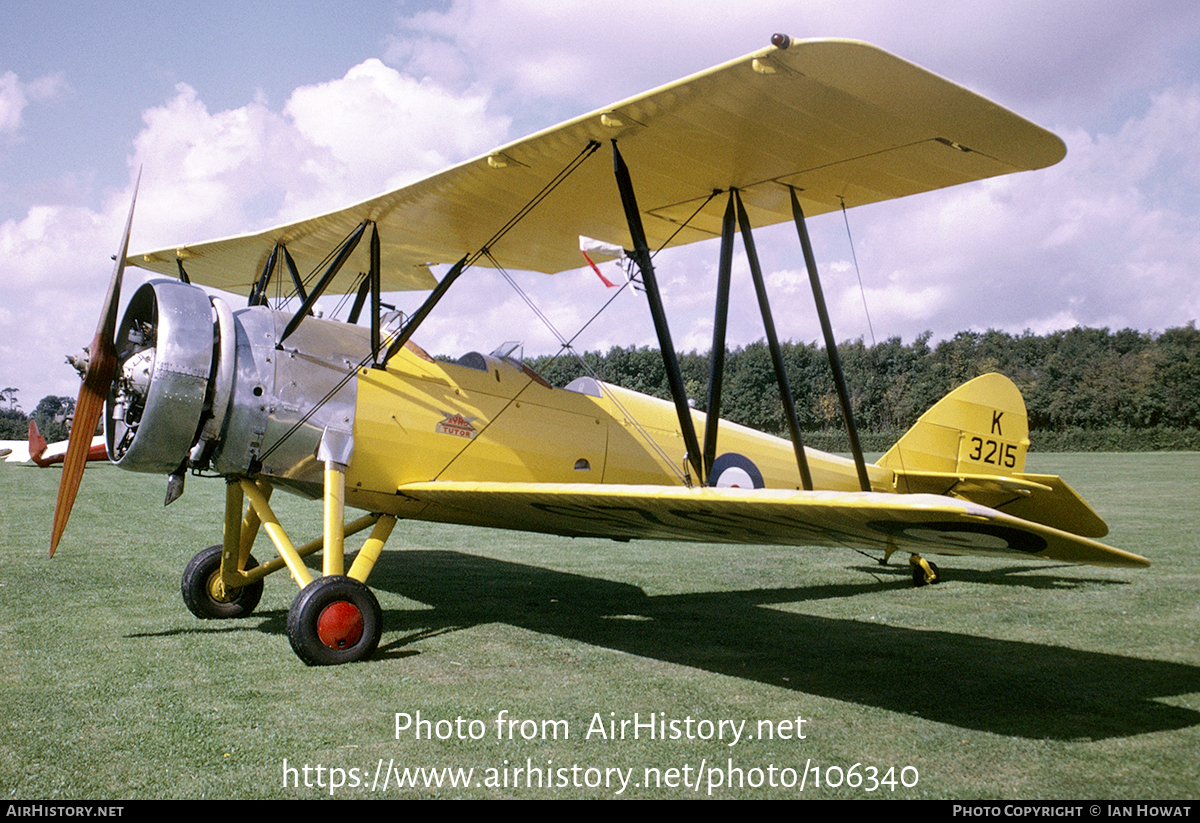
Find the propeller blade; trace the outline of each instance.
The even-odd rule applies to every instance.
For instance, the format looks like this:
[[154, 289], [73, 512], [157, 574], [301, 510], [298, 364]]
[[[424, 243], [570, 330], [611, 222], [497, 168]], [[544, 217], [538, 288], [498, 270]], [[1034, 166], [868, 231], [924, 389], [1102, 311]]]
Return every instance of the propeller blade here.
[[64, 531], [77, 495], [95, 429], [111, 387], [117, 366], [115, 340], [118, 306], [134, 211], [141, 174], [140, 170], [118, 254], [117, 254], [107, 296], [90, 349], [87, 371], [78, 396], [58, 493], [51, 536], [50, 556], [53, 556]]

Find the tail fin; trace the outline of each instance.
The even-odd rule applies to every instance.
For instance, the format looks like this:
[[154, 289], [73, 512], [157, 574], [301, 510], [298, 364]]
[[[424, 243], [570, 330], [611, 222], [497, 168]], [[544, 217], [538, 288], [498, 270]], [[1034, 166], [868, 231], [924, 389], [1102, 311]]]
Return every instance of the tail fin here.
[[35, 462], [42, 457], [47, 448], [47, 442], [41, 434], [35, 421], [31, 419], [29, 423], [28, 434], [28, 443], [30, 456]]
[[899, 471], [1009, 475], [1023, 472], [1029, 444], [1027, 415], [1023, 397], [1011, 380], [999, 374], [986, 374], [959, 386], [920, 417], [917, 422], [879, 461], [879, 465]]
[[1027, 410], [1019, 390], [1008, 378], [998, 374], [986, 374], [961, 385], [936, 404], [877, 462], [893, 472], [893, 490], [902, 493], [935, 493], [967, 499], [1021, 518], [1088, 537], [1103, 537], [1108, 531], [1106, 524], [1085, 501], [1057, 476], [1024, 473], [1029, 441]]

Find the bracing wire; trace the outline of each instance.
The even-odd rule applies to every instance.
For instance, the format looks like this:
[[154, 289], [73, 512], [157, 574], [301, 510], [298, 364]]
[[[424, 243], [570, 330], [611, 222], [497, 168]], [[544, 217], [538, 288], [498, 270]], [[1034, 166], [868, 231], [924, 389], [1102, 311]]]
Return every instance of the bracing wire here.
[[[573, 342], [628, 285], [632, 281], [627, 281], [616, 294], [612, 295], [600, 310], [569, 339], [561, 334], [545, 314], [502, 266], [488, 253], [489, 259], [510, 285], [556, 338], [560, 345], [560, 350], [551, 359], [551, 363], [565, 351], [570, 351], [587, 374], [598, 381], [599, 376], [573, 346]], [[686, 478], [674, 464], [670, 456], [640, 423], [615, 396], [605, 396], [616, 407], [681, 481], [686, 482]], [[528, 377], [526, 384], [519, 389], [479, 432], [480, 436], [513, 405], [535, 381]], [[478, 439], [478, 435], [466, 443], [434, 477], [439, 477]]]
[[876, 345], [876, 341], [870, 316], [867, 299], [861, 273], [857, 259], [844, 199], [839, 197], [842, 212], [850, 245], [851, 254], [857, 277], [861, 296], [872, 344], [873, 350]]
[[[860, 291], [872, 344], [872, 358], [877, 360], [874, 365], [878, 367], [878, 350], [868, 307], [868, 303], [851, 233], [844, 199], [839, 198], [841, 205], [853, 262], [860, 287]], [[897, 454], [901, 464], [901, 468], [904, 469], [904, 450], [898, 450]]]
[[[573, 347], [574, 342], [616, 299], [634, 281], [630, 277], [569, 340], [557, 330], [551, 321], [536, 305], [492, 255], [490, 249], [538, 205], [599, 148], [600, 143], [592, 141], [520, 209], [482, 246], [469, 258], [466, 267], [472, 265], [482, 257], [486, 257], [543, 322], [560, 343], [560, 351], [552, 357], [551, 362], [566, 351], [570, 351], [588, 374], [595, 379], [599, 376]], [[273, 452], [302, 427], [363, 368], [373, 361], [373, 352], [352, 369], [319, 401], [278, 440], [260, 456], [260, 462], [265, 461]], [[686, 478], [658, 443], [624, 407], [616, 397], [609, 397], [610, 401], [618, 408], [673, 471], [686, 483]], [[708, 204], [720, 192], [715, 191], [653, 252], [654, 256], [669, 244]], [[309, 284], [317, 272], [333, 258], [344, 244], [339, 244], [302, 279]], [[284, 298], [282, 278], [276, 278], [277, 298], [285, 302], [298, 295], [294, 290]], [[503, 408], [508, 408], [532, 382], [532, 378]], [[398, 332], [389, 336], [383, 348], [398, 336]], [[457, 454], [442, 471], [457, 459]]]

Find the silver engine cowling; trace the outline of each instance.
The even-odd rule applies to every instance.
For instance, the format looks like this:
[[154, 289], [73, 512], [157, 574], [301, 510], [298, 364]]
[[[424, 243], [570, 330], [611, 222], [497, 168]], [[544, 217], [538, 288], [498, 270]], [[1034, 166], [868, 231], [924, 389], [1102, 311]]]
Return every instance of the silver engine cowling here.
[[304, 494], [320, 494], [323, 468], [314, 456], [326, 427], [351, 434], [356, 400], [356, 370], [369, 358], [369, 333], [365, 328], [307, 317], [281, 348], [277, 341], [292, 315], [260, 306], [231, 311], [225, 301], [183, 281], [153, 280], [136, 290], [117, 331], [118, 372], [105, 410], [106, 437], [111, 461], [128, 470], [179, 475], [184, 469], [211, 470], [224, 475], [265, 473]]
[[213, 379], [214, 349], [218, 334], [214, 327], [213, 308], [207, 295], [198, 288], [177, 281], [153, 281], [140, 287], [129, 302], [116, 336], [118, 371], [106, 405], [105, 424], [107, 449], [111, 460], [124, 468], [142, 472], [171, 473], [181, 465], [198, 438], [202, 417], [211, 410], [210, 385]]

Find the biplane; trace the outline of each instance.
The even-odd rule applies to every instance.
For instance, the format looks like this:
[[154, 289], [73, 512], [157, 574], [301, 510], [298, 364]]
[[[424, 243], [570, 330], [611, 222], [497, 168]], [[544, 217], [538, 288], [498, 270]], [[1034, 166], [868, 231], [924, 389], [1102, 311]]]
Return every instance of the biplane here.
[[[129, 254], [130, 213], [75, 411], [80, 434], [103, 413], [108, 455], [121, 468], [167, 475], [167, 503], [182, 494], [186, 475], [220, 475], [227, 485], [222, 542], [197, 554], [182, 574], [182, 599], [198, 618], [235, 618], [254, 611], [267, 575], [286, 568], [300, 589], [289, 611], [286, 630], [295, 653], [308, 664], [338, 664], [370, 657], [382, 636], [382, 611], [366, 581], [398, 519], [413, 519], [587, 537], [846, 547], [909, 555], [916, 584], [934, 582], [939, 571], [923, 555], [973, 555], [1137, 567], [1148, 561], [1096, 541], [1108, 532], [1103, 520], [1059, 477], [1024, 472], [1029, 429], [1021, 393], [1002, 375], [977, 377], [940, 401], [877, 463], [864, 462], [805, 223], [812, 215], [1057, 163], [1066, 153], [1060, 138], [988, 100], [869, 44], [842, 40], [796, 41], [778, 34], [763, 50], [561, 124], [389, 193], [328, 214], [244, 236]], [[587, 237], [621, 250], [652, 315], [672, 400], [652, 398], [585, 376], [562, 388], [549, 385], [508, 346], [443, 362], [427, 355], [412, 338], [446, 291], [480, 267], [553, 273], [582, 267], [579, 252]], [[850, 436], [852, 458], [804, 447], [751, 229], [794, 221]], [[745, 249], [791, 437], [778, 439], [719, 419], [733, 248], [738, 234]], [[707, 407], [693, 409], [685, 390], [651, 256], [657, 249], [712, 239], [719, 252]], [[323, 533], [299, 545], [270, 506], [276, 489], [323, 501]], [[55, 512], [50, 553], [61, 539], [81, 478], [86, 440], [73, 434]], [[165, 275], [140, 285], [116, 321], [125, 264]], [[331, 292], [355, 296], [345, 321], [314, 316], [316, 301]], [[381, 293], [429, 289], [429, 296], [407, 317], [383, 304]], [[260, 564], [250, 553], [259, 531], [265, 529], [277, 556]], [[289, 305], [267, 298], [281, 283], [294, 298]], [[345, 539], [370, 530], [351, 560]], [[319, 575], [303, 558], [322, 552]], [[235, 309], [228, 294], [241, 292], [247, 304]], [[367, 513], [347, 523], [347, 507]]]

